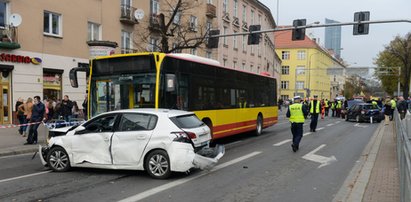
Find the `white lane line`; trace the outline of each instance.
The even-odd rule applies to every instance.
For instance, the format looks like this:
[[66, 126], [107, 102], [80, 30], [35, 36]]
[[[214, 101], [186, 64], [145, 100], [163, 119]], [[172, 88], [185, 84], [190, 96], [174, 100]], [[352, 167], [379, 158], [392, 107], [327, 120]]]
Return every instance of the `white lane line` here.
[[323, 127], [319, 128], [316, 129], [319, 131], [324, 129], [324, 127]]
[[282, 141], [275, 144], [272, 145], [274, 146], [280, 146], [289, 142], [291, 142], [291, 139], [287, 139], [287, 140]]
[[305, 136], [312, 134], [311, 132], [308, 132], [304, 134], [302, 135]]
[[337, 124], [341, 122], [342, 121], [336, 121], [335, 124]]
[[44, 172], [40, 172], [26, 175], [15, 177], [6, 179], [0, 180], [0, 183], [11, 181], [24, 178], [29, 177], [49, 173], [53, 171], [42, 171]]
[[218, 165], [208, 172], [205, 172], [199, 175], [189, 178], [182, 179], [171, 182], [155, 188], [145, 191], [130, 197], [121, 200], [118, 202], [125, 202], [138, 201], [158, 193], [166, 190], [180, 185], [198, 178], [208, 174], [212, 172], [214, 172], [231, 165], [242, 161], [257, 155], [261, 153], [263, 153], [259, 151], [257, 151], [249, 154], [232, 160], [222, 164]]
[[329, 124], [325, 125], [327, 126], [333, 126], [335, 124], [331, 123]]

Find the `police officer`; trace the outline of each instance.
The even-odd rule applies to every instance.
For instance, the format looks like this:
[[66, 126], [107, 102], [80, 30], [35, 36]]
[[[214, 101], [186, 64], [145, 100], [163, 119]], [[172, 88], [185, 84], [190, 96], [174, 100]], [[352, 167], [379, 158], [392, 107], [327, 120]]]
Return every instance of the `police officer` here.
[[317, 95], [314, 95], [314, 99], [310, 102], [309, 107], [311, 116], [310, 131], [312, 132], [316, 132], [316, 129], [318, 121], [318, 116], [320, 112], [320, 102]]
[[302, 138], [303, 134], [303, 126], [305, 119], [308, 114], [307, 107], [304, 105], [299, 102], [301, 102], [301, 98], [300, 96], [296, 96], [295, 98], [294, 96], [294, 104], [290, 105], [289, 107], [286, 115], [291, 123], [291, 130], [293, 137], [293, 142], [291, 146], [293, 151], [296, 152], [299, 148], [299, 144]]

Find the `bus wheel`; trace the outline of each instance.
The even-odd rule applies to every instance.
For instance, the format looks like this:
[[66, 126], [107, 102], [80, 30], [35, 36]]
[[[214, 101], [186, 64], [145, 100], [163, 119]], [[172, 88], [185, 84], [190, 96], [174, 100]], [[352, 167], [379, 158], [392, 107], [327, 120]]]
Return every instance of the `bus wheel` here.
[[263, 119], [261, 115], [258, 115], [256, 123], [256, 129], [255, 134], [258, 136], [262, 134], [263, 126]]

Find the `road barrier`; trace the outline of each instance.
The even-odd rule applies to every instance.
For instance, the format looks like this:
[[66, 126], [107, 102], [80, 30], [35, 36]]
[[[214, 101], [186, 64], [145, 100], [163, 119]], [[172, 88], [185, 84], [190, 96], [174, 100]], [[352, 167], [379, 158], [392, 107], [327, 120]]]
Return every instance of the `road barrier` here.
[[399, 167], [400, 189], [400, 202], [407, 202], [411, 201], [411, 145], [410, 141], [411, 135], [411, 114], [407, 112], [407, 114], [403, 120], [401, 120], [399, 115], [398, 110], [395, 110], [394, 115], [395, 128], [397, 137], [397, 154]]

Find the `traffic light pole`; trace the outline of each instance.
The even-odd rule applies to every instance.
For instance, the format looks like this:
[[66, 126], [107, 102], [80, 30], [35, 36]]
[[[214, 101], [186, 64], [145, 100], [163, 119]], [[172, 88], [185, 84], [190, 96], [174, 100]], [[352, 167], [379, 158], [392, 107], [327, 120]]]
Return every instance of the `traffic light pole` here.
[[327, 27], [338, 26], [354, 25], [365, 24], [373, 24], [392, 23], [396, 23], [400, 22], [411, 23], [411, 19], [398, 19], [396, 20], [384, 20], [364, 21], [350, 22], [340, 23], [320, 24], [312, 24], [301, 26], [291, 26], [279, 28], [270, 29], [266, 30], [255, 31], [249, 32], [245, 32], [228, 34], [212, 35], [208, 36], [208, 38], [225, 37], [232, 36], [236, 36], [254, 34], [265, 33], [270, 32], [274, 32], [290, 30], [298, 29], [315, 28]]

